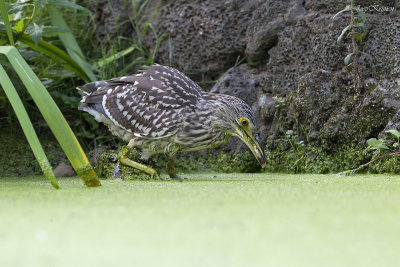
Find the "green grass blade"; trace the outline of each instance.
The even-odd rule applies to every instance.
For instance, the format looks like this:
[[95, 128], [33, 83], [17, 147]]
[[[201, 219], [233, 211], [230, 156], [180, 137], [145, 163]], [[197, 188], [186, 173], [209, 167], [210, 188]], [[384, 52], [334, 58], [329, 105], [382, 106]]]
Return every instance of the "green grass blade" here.
[[123, 57], [132, 52], [135, 50], [135, 46], [132, 46], [111, 56], [100, 60], [96, 63], [94, 64], [95, 68], [99, 68], [103, 67], [120, 58]]
[[[56, 60], [62, 64], [66, 68], [74, 72], [86, 82], [90, 82], [91, 81], [79, 64], [66, 53], [57, 47], [49, 43], [42, 40], [36, 46], [35, 44], [30, 36], [24, 34], [20, 36], [19, 41], [29, 46], [34, 50], [44, 54]], [[6, 34], [0, 31], [0, 35], [4, 35]]]
[[68, 30], [68, 32], [62, 33], [57, 33], [68, 53], [82, 68], [86, 74], [90, 79], [90, 81], [97, 81], [96, 77], [92, 70], [92, 66], [87, 62], [82, 51], [75, 38], [71, 30], [64, 19], [61, 13], [56, 7], [49, 5], [48, 10], [53, 26], [55, 26]]
[[16, 48], [11, 46], [0, 47], [0, 53], [5, 54], [31, 95], [34, 101], [68, 158], [75, 170], [87, 186], [100, 186], [101, 184], [74, 134], [57, 106], [44, 86], [29, 66], [22, 57]]
[[16, 46], [15, 45], [13, 37], [12, 31], [8, 17], [8, 14], [6, 6], [4, 0], [0, 0], [0, 10], [4, 23], [9, 41], [12, 46]]
[[64, 7], [66, 8], [79, 10], [87, 13], [91, 13], [91, 11], [86, 8], [85, 8], [70, 1], [60, 0], [48, 0], [48, 2], [47, 3], [51, 5]]
[[0, 83], [15, 112], [30, 146], [44, 174], [54, 188], [59, 189], [59, 186], [55, 177], [53, 173], [52, 168], [45, 154], [36, 134], [28, 115], [16, 90], [7, 74], [2, 66], [0, 64]]

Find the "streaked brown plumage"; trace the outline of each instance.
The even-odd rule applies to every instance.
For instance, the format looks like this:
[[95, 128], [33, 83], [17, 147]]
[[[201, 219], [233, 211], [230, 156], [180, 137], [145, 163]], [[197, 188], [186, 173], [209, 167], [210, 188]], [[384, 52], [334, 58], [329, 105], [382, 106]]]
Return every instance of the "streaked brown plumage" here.
[[[142, 156], [145, 158], [157, 153], [165, 153], [173, 159], [178, 151], [190, 151], [218, 146], [231, 136], [238, 136], [248, 145], [262, 165], [265, 165], [265, 155], [260, 146], [257, 133], [254, 113], [246, 103], [238, 98], [231, 96], [219, 94], [205, 93], [196, 83], [174, 68], [159, 65], [155, 65], [147, 68], [140, 74], [116, 78], [106, 81], [93, 82], [78, 88], [86, 94], [79, 109], [88, 112], [94, 116], [96, 120], [105, 123], [114, 135], [118, 136], [133, 145], [142, 149]], [[177, 175], [168, 171], [171, 177]], [[242, 124], [244, 120], [248, 125]]]

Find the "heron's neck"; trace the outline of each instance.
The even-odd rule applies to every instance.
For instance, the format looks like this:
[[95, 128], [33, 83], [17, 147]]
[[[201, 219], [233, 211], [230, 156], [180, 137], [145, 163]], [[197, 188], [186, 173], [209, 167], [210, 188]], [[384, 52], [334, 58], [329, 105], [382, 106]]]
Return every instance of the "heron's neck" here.
[[230, 106], [226, 104], [227, 103], [219, 100], [221, 95], [210, 93], [205, 93], [206, 104], [204, 105], [205, 109], [209, 112], [209, 120], [213, 127], [214, 128], [218, 128], [225, 133], [229, 133], [233, 131], [232, 126], [234, 123], [232, 115], [234, 112]]

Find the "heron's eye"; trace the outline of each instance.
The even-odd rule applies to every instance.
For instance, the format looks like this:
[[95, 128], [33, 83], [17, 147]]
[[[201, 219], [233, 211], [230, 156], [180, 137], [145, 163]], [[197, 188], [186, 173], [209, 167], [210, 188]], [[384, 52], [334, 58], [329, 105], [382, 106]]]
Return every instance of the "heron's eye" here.
[[249, 121], [248, 120], [244, 118], [240, 118], [240, 123], [243, 127], [247, 127], [249, 125]]

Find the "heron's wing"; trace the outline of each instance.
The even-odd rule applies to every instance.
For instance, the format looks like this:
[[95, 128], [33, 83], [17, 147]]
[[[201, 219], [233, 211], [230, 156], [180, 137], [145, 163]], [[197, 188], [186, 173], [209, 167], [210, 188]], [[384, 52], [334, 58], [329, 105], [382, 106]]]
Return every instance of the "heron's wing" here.
[[186, 106], [194, 107], [203, 94], [203, 92], [199, 85], [198, 85], [185, 75], [176, 69], [170, 67], [159, 65], [155, 65], [151, 66], [146, 66], [144, 71], [140, 74], [111, 79], [110, 82], [117, 84], [135, 84], [135, 82], [142, 82], [138, 85], [147, 92], [152, 89], [149, 93], [159, 101], [162, 101], [166, 103], [171, 103]]
[[149, 68], [141, 74], [117, 78], [106, 81], [97, 82], [99, 86], [95, 91], [94, 89], [96, 82], [87, 84], [80, 89], [89, 94], [82, 99], [81, 109], [91, 108], [101, 113], [109, 119], [115, 124], [139, 136], [157, 138], [172, 134], [177, 128], [177, 124], [181, 119], [186, 110], [195, 108], [197, 103], [202, 97], [202, 92], [199, 86], [181, 73], [171, 68], [156, 65]]

